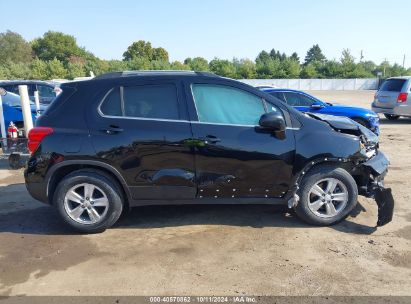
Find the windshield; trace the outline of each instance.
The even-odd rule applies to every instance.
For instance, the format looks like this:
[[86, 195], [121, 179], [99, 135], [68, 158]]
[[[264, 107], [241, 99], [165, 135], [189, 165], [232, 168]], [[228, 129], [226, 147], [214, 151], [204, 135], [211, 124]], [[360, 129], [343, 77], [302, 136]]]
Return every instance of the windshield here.
[[[3, 96], [2, 97], [3, 104], [5, 104], [12, 107], [21, 107], [21, 105], [20, 96], [16, 94], [8, 92], [7, 93], [7, 94]], [[30, 100], [30, 105], [34, 105], [35, 104], [31, 101]]]

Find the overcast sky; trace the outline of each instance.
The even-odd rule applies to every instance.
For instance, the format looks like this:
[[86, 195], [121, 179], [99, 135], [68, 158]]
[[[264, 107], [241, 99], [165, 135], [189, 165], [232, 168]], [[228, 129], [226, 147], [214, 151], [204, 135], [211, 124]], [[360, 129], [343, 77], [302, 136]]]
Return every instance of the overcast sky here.
[[411, 0], [280, 0], [144, 0], [72, 0], [68, 1], [30, 0], [0, 0], [1, 13], [0, 22], [0, 33], [8, 29], [20, 33], [25, 39], [30, 40], [41, 35], [48, 30], [61, 31], [75, 36], [79, 44], [103, 59], [121, 59], [123, 53], [132, 42], [140, 39], [149, 41], [156, 47], [161, 46], [168, 50], [171, 60], [183, 60], [187, 57], [201, 56], [210, 59], [217, 57], [231, 60], [233, 57], [254, 59], [261, 50], [270, 50], [274, 48], [288, 54], [296, 51], [302, 60], [310, 46], [318, 43], [326, 56], [330, 59], [339, 59], [343, 48], [348, 48], [358, 60], [362, 49], [366, 60], [372, 60], [378, 63], [385, 59], [402, 64], [404, 53], [406, 57], [406, 66], [411, 66], [411, 45], [409, 15], [411, 11]]

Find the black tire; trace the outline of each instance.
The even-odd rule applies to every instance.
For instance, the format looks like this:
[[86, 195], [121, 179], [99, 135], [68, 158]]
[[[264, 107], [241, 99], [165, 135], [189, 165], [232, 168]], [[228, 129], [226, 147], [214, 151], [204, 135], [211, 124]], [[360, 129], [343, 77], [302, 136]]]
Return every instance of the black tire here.
[[8, 159], [9, 160], [9, 164], [10, 168], [16, 170], [22, 168], [24, 166], [21, 161], [21, 156], [18, 154], [14, 154], [14, 153], [10, 155]]
[[[57, 209], [63, 221], [71, 227], [80, 232], [87, 233], [99, 233], [112, 226], [119, 218], [122, 213], [124, 198], [119, 184], [108, 175], [101, 171], [89, 169], [74, 171], [68, 175], [58, 183], [53, 199], [53, 204]], [[108, 204], [107, 210], [98, 222], [86, 224], [78, 222], [71, 218], [65, 208], [65, 196], [68, 191], [77, 185], [85, 184], [85, 183], [97, 186], [99, 190], [103, 191], [107, 198]]]
[[397, 120], [401, 117], [399, 115], [385, 114], [384, 115], [386, 118], [387, 119], [392, 121]]
[[[328, 165], [324, 165], [313, 168], [305, 175], [300, 185], [298, 193], [300, 199], [298, 204], [294, 209], [298, 217], [309, 224], [320, 226], [327, 226], [335, 224], [346, 218], [355, 207], [357, 203], [358, 193], [358, 189], [355, 181], [351, 175], [344, 169]], [[317, 215], [309, 208], [309, 194], [312, 187], [320, 181], [329, 178], [336, 179], [345, 186], [348, 193], [348, 199], [344, 208], [334, 216], [325, 218]]]

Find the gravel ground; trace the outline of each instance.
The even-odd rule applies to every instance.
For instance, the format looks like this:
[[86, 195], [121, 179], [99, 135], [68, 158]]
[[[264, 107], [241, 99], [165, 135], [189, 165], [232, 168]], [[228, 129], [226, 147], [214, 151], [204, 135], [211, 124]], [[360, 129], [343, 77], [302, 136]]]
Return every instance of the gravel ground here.
[[[392, 164], [386, 180], [387, 186], [392, 187], [396, 201], [395, 220], [385, 227], [375, 229], [377, 210], [374, 201], [360, 197], [357, 210], [347, 220], [333, 227], [321, 228], [308, 226], [287, 213], [287, 209], [271, 206], [176, 206], [136, 208], [115, 227], [97, 235], [75, 235], [59, 221], [53, 208], [38, 203], [29, 196], [23, 183], [22, 170], [12, 171], [7, 169], [5, 160], [0, 160], [0, 295], [243, 295], [411, 295], [411, 208], [410, 204], [411, 170], [411, 119], [403, 119], [397, 122], [382, 121], [381, 149], [390, 157]], [[374, 92], [367, 91], [353, 92], [311, 92], [326, 100], [366, 107], [370, 105]]]

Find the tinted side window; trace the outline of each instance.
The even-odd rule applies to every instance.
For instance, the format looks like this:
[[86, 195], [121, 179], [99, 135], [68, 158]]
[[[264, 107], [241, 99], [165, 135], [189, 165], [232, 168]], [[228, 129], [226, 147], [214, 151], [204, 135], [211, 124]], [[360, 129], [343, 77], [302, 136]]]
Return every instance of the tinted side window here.
[[121, 105], [120, 88], [113, 88], [106, 96], [100, 107], [100, 111], [105, 115], [110, 116], [123, 116], [122, 114]]
[[301, 94], [297, 93], [284, 92], [284, 95], [286, 99], [288, 105], [293, 106], [304, 106], [308, 107], [312, 105], [314, 102], [313, 100]]
[[124, 115], [127, 117], [133, 117], [165, 119], [172, 119], [179, 120], [177, 92], [176, 86], [169, 84], [163, 85], [150, 85], [130, 87], [124, 87], [123, 100], [124, 98]]
[[270, 94], [275, 97], [284, 102], [285, 102], [285, 100], [284, 96], [282, 92], [271, 92]]
[[279, 99], [280, 99], [279, 93], [277, 92], [269, 92], [269, 94]]
[[380, 91], [386, 91], [401, 92], [402, 89], [406, 81], [405, 79], [389, 79], [384, 82], [380, 89]]
[[197, 111], [198, 117], [200, 122], [216, 123], [240, 125], [248, 125], [253, 126], [257, 125], [261, 115], [265, 113], [265, 110], [262, 98], [247, 92], [232, 87], [217, 85], [196, 84], [192, 86], [192, 91]]
[[3, 86], [2, 86], [5, 90], [12, 93], [19, 94], [18, 86], [16, 85], [5, 85]]
[[40, 97], [45, 97], [52, 98], [56, 97], [56, 95], [53, 88], [48, 86], [42, 85], [37, 85], [37, 89]]

